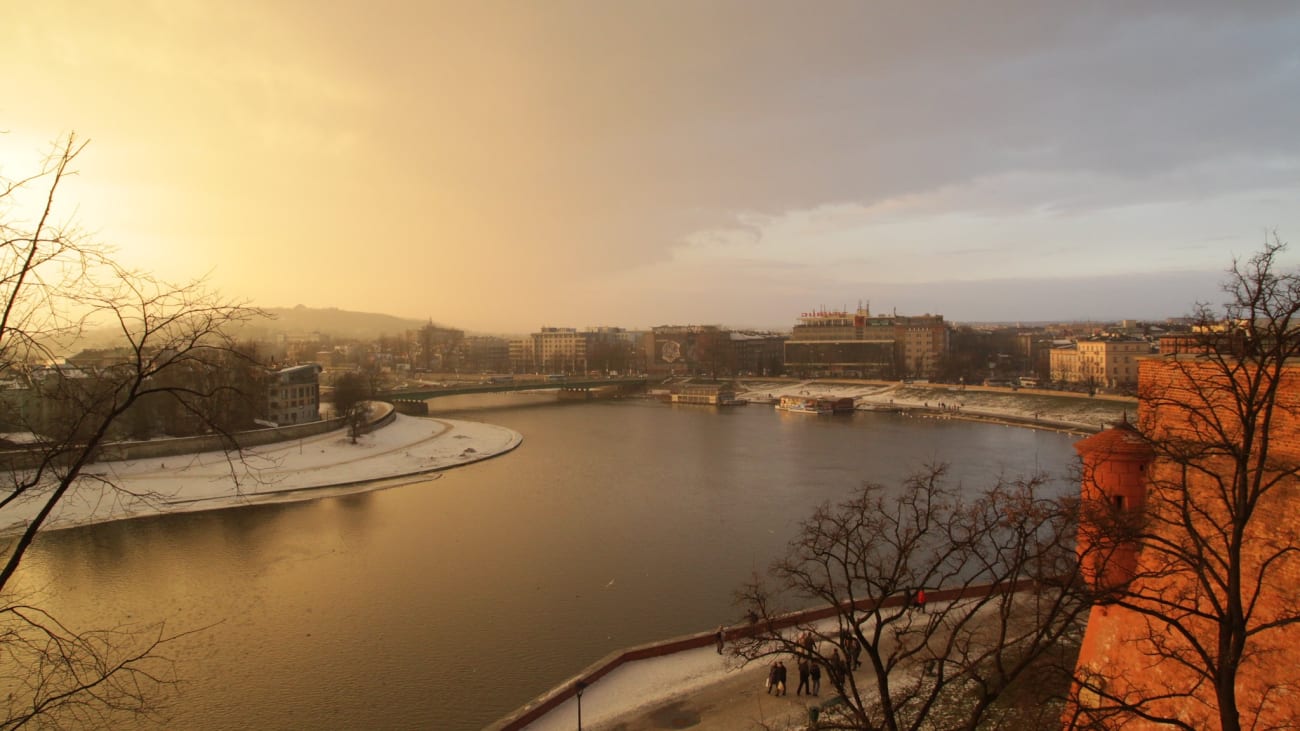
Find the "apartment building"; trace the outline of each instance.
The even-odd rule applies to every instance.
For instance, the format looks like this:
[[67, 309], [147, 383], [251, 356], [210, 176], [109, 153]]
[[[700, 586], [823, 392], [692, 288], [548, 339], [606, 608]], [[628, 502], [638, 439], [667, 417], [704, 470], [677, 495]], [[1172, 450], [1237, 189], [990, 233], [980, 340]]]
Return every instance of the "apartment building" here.
[[1068, 346], [1053, 349], [1050, 354], [1051, 380], [1061, 383], [1073, 383], [1110, 388], [1135, 388], [1138, 380], [1138, 359], [1154, 352], [1151, 343], [1141, 339], [1117, 338], [1090, 338], [1079, 340]]
[[319, 378], [322, 368], [319, 364], [312, 363], [280, 369], [269, 373], [266, 382], [266, 418], [280, 426], [319, 421], [320, 393]]
[[533, 354], [539, 369], [554, 373], [569, 373], [582, 372], [586, 370], [588, 340], [586, 333], [580, 332], [575, 328], [542, 327], [540, 331], [532, 334]]
[[890, 318], [894, 321], [895, 337], [901, 352], [899, 361], [902, 371], [899, 376], [929, 378], [938, 372], [943, 357], [949, 350], [949, 330], [941, 315], [926, 314], [919, 316], [897, 316]]

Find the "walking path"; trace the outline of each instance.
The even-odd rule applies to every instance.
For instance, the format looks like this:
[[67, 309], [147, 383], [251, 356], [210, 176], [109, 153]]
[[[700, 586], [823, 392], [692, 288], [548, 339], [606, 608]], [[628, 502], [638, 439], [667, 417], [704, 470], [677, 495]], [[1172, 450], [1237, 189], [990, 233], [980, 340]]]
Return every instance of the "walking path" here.
[[[809, 728], [810, 709], [836, 705], [838, 699], [833, 686], [823, 670], [820, 692], [816, 697], [798, 693], [797, 659], [793, 656], [770, 657], [745, 665], [729, 652], [719, 653], [710, 639], [709, 644], [623, 664], [586, 686], [581, 700], [584, 729], [599, 731], [650, 731], [687, 728], [768, 731]], [[575, 727], [578, 710], [576, 698], [571, 697], [525, 727], [529, 731], [567, 731]], [[767, 693], [765, 683], [771, 661], [782, 658], [788, 670], [786, 694], [779, 696]], [[865, 663], [854, 672], [855, 682], [865, 698], [874, 684], [874, 671]], [[837, 633], [837, 619], [831, 618], [812, 623], [823, 636]], [[514, 728], [504, 721], [490, 729]], [[823, 642], [821, 652], [828, 655], [830, 646]], [[892, 641], [886, 640], [885, 652]]]
[[[797, 675], [792, 662], [786, 662], [790, 672], [786, 696], [769, 696], [764, 689], [768, 666], [759, 662], [741, 668], [733, 657], [718, 654], [712, 645], [623, 665], [587, 688], [582, 695], [583, 728], [610, 731], [649, 731], [661, 729], [769, 729], [801, 729], [807, 725], [808, 707], [828, 701], [834, 692], [824, 677], [820, 697], [796, 695]], [[575, 726], [578, 702], [572, 698], [527, 727], [530, 731], [571, 731]]]
[[[696, 635], [629, 650], [624, 656], [651, 656], [644, 659], [625, 661], [603, 675], [600, 669], [619, 654], [601, 661], [579, 676], [588, 680], [581, 697], [582, 728], [591, 731], [653, 731], [682, 728], [769, 731], [810, 728], [810, 710], [818, 708], [823, 723], [840, 701], [824, 670], [819, 696], [797, 695], [798, 677], [794, 655], [766, 657], [744, 666], [728, 652], [718, 653], [710, 635]], [[490, 727], [494, 731], [525, 729], [532, 731], [567, 731], [576, 727], [579, 699], [573, 696], [576, 678]], [[1004, 622], [995, 603], [980, 607], [962, 625], [963, 638], [977, 642], [996, 642], [1003, 636]], [[788, 671], [786, 695], [769, 695], [765, 689], [768, 667], [774, 659], [783, 659]], [[874, 671], [865, 660], [852, 676], [863, 701], [870, 702], [876, 690]], [[949, 618], [962, 616], [972, 605], [963, 606], [967, 599], [955, 598], [950, 601], [930, 601], [930, 611]], [[520, 722], [557, 693], [565, 699], [526, 725]], [[891, 679], [897, 683], [907, 683], [907, 673], [920, 673], [924, 664], [918, 659], [911, 667], [897, 667]], [[837, 619], [833, 617], [811, 623], [822, 637], [838, 633]], [[884, 655], [895, 653], [899, 636], [888, 632], [881, 640]], [[938, 706], [932, 711], [938, 715], [960, 710]], [[833, 646], [823, 641], [819, 650], [824, 657]], [[795, 632], [808, 625], [798, 622], [784, 631]], [[1027, 592], [1017, 596], [1031, 603], [1035, 595]], [[1016, 613], [1022, 622], [1032, 612]], [[944, 633], [933, 636], [942, 646]], [[959, 594], [975, 587], [945, 592]]]

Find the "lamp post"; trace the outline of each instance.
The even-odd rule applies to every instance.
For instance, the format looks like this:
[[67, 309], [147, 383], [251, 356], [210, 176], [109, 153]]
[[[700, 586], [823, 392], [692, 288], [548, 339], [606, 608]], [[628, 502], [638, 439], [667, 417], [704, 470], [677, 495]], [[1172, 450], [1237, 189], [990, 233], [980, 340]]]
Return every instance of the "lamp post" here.
[[581, 706], [581, 697], [588, 684], [584, 681], [580, 680], [575, 684], [575, 691], [577, 702], [577, 723], [578, 731], [582, 731]]

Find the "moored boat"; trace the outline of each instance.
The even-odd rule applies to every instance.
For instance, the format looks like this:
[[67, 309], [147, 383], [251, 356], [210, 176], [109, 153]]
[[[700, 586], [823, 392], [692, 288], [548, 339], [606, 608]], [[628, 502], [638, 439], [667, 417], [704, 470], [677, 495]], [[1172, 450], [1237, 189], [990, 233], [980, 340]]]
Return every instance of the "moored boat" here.
[[795, 413], [825, 414], [851, 412], [854, 410], [854, 402], [852, 398], [846, 397], [842, 398], [783, 395], [777, 405], [775, 409]]
[[670, 399], [671, 403], [719, 406], [735, 406], [748, 404], [746, 400], [738, 398], [734, 391], [712, 384], [699, 385], [691, 384], [683, 386], [679, 391], [671, 394]]
[[795, 413], [818, 414], [831, 414], [833, 410], [830, 404], [821, 399], [805, 396], [781, 396], [780, 400], [775, 407], [777, 410]]

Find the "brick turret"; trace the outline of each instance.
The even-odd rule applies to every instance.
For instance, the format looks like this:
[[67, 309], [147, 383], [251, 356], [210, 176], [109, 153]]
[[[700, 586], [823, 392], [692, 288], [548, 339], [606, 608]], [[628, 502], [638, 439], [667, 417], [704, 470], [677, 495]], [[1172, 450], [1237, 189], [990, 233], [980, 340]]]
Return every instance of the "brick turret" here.
[[1106, 430], [1073, 445], [1082, 458], [1081, 513], [1077, 548], [1084, 576], [1098, 588], [1120, 586], [1133, 578], [1137, 564], [1137, 543], [1124, 537], [1141, 513], [1145, 500], [1147, 471], [1153, 459], [1153, 451], [1138, 430], [1125, 419]]

